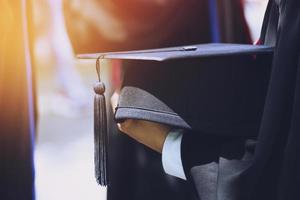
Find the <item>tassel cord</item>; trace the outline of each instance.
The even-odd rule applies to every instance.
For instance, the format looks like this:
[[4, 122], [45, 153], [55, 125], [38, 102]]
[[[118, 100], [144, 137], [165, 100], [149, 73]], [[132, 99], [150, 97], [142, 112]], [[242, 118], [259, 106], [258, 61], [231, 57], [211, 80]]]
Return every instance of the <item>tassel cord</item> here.
[[108, 184], [107, 172], [108, 156], [107, 150], [108, 142], [107, 122], [106, 107], [106, 103], [104, 94], [105, 90], [105, 84], [101, 81], [100, 76], [100, 61], [101, 57], [98, 57], [96, 64], [96, 68], [99, 81], [94, 85], [95, 96], [94, 99], [94, 152], [95, 172], [95, 176], [97, 181], [100, 185], [105, 186]]

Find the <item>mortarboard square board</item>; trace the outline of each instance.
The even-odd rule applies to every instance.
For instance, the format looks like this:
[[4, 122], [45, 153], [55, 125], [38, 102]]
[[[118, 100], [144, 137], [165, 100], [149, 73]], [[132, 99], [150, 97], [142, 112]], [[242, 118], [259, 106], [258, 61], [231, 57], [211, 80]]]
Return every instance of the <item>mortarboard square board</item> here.
[[137, 51], [118, 52], [77, 55], [82, 59], [97, 59], [100, 55], [102, 59], [118, 59], [124, 61], [123, 68], [124, 72], [123, 83], [119, 101], [114, 118], [120, 122], [128, 118], [146, 120], [167, 124], [179, 128], [196, 130], [193, 132], [227, 136], [253, 136], [257, 135], [262, 114], [270, 75], [274, 48], [270, 46], [258, 45], [226, 44], [202, 44], [196, 45]]

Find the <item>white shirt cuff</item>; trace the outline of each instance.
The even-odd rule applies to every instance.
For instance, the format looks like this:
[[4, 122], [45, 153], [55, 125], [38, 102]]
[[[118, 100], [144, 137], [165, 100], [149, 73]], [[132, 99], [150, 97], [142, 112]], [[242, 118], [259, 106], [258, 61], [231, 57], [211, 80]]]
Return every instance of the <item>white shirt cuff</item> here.
[[168, 134], [166, 138], [163, 146], [162, 155], [162, 162], [165, 173], [166, 173], [173, 176], [186, 180], [186, 178], [183, 167], [181, 157], [181, 148], [182, 134], [183, 130], [182, 130], [176, 129], [178, 130], [171, 130]]

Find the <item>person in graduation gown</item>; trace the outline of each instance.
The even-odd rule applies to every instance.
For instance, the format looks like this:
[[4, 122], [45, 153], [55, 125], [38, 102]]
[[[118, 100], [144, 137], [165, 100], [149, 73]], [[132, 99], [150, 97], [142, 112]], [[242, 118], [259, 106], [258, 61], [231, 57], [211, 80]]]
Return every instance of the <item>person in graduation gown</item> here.
[[[261, 43], [275, 45], [275, 50], [273, 60], [273, 67], [259, 133], [256, 139], [250, 138], [224, 137], [208, 135], [206, 133], [194, 134], [190, 131], [174, 129], [166, 125], [145, 121], [129, 119], [118, 125], [119, 129], [131, 137], [158, 152], [162, 153], [162, 160], [165, 171], [170, 174], [192, 182], [200, 200], [261, 200], [265, 199], [284, 200], [295, 200], [300, 198], [299, 187], [300, 178], [299, 174], [300, 160], [298, 155], [300, 139], [299, 135], [300, 127], [299, 118], [300, 110], [299, 91], [300, 43], [300, 2], [296, 0], [270, 0], [262, 31]], [[112, 105], [116, 104], [116, 97], [112, 99]]]
[[[89, 6], [92, 1], [84, 1], [79, 13], [75, 14], [67, 10], [73, 5], [66, 5], [66, 11], [67, 24], [71, 40], [76, 53], [115, 51], [156, 48], [211, 42], [215, 40], [212, 36], [212, 30], [217, 31], [217, 41], [243, 43], [250, 43], [251, 41], [243, 13], [242, 5], [240, 0], [228, 1], [226, 5], [220, 2], [218, 6], [217, 19], [213, 24], [209, 16], [209, 1], [205, 0], [173, 1], [147, 1], [133, 0], [127, 1], [116, 0], [112, 1], [94, 1], [93, 6]], [[110, 183], [108, 187], [108, 200], [121, 199], [128, 199], [132, 200], [137, 199], [192, 199], [194, 198], [187, 184], [183, 181], [164, 174], [161, 164], [160, 155], [131, 140], [125, 136], [117, 133], [113, 120], [110, 120], [110, 127], [113, 127], [110, 135], [109, 164], [109, 173]], [[93, 14], [90, 22], [97, 23], [89, 26], [84, 30], [91, 32], [90, 36], [85, 36], [72, 25], [76, 19], [89, 19], [88, 14], [96, 8], [99, 8], [97, 12], [105, 16], [99, 15], [98, 20]], [[225, 6], [231, 7], [232, 11], [229, 16], [226, 12]], [[85, 6], [90, 8], [87, 13], [84, 10]], [[123, 66], [130, 67], [127, 63], [123, 63]], [[111, 30], [107, 36], [106, 32], [109, 30]], [[102, 21], [103, 18], [108, 21]], [[212, 26], [217, 27], [215, 30]]]

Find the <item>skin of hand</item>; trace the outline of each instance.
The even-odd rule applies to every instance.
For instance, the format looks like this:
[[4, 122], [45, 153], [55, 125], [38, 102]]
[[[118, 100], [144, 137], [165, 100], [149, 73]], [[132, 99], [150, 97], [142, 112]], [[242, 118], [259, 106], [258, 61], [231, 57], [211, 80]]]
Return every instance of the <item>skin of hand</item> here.
[[[160, 153], [162, 152], [164, 142], [171, 128], [171, 127], [166, 125], [148, 121], [132, 119], [128, 119], [123, 122], [117, 124], [120, 131], [126, 134], [137, 141], [156, 151]], [[116, 107], [118, 102], [119, 96], [120, 95], [116, 92], [112, 95], [111, 100], [111, 104], [114, 111]]]

